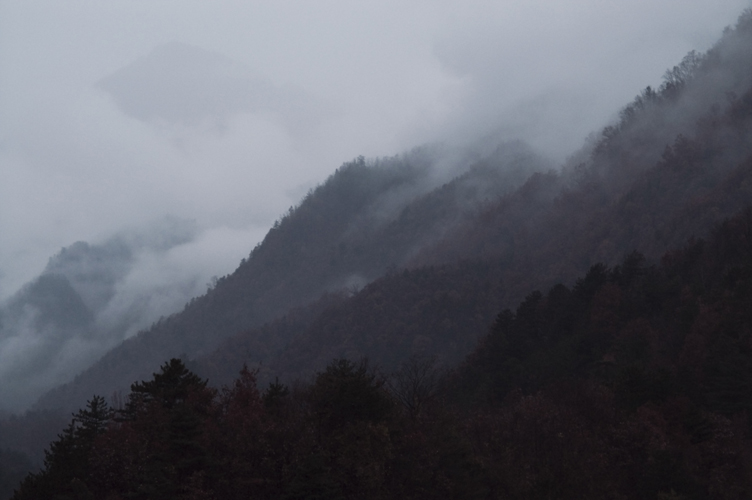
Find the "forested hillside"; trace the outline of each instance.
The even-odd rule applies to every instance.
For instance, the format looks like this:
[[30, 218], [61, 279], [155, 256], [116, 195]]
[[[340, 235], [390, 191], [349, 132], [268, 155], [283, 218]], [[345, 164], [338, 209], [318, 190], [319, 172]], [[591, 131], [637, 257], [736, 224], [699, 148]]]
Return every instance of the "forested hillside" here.
[[[490, 322], [495, 308], [520, 302], [532, 289], [549, 287], [558, 282], [571, 282], [597, 260], [612, 265], [637, 248], [652, 262], [694, 237], [706, 234], [716, 224], [747, 206], [752, 200], [752, 71], [752, 54], [743, 41], [752, 42], [752, 17], [745, 15], [707, 55], [689, 54], [680, 65], [667, 72], [665, 83], [656, 91], [647, 89], [622, 111], [620, 123], [606, 129], [583, 161], [572, 160], [562, 171], [535, 172], [520, 188], [485, 206], [477, 215], [447, 229], [435, 244], [423, 246], [406, 264], [406, 269], [380, 278], [350, 299], [344, 299], [293, 332], [272, 324], [236, 335], [209, 356], [200, 358], [196, 368], [210, 378], [226, 381], [245, 363], [262, 368], [261, 376], [282, 376], [289, 380], [323, 368], [331, 358], [367, 356], [390, 370], [412, 354], [431, 354], [449, 365], [468, 353], [476, 341], [475, 326]], [[405, 209], [400, 219], [414, 215], [413, 205]], [[446, 186], [426, 199], [451, 188]]]
[[[326, 297], [321, 311], [307, 322], [294, 322], [295, 329], [289, 327], [297, 315], [293, 313], [281, 320], [227, 339], [213, 354], [198, 359], [193, 367], [200, 373], [218, 383], [229, 383], [244, 364], [258, 368], [260, 378], [264, 383], [278, 377], [287, 382], [308, 378], [315, 370], [323, 368], [333, 358], [357, 359], [366, 356], [374, 360], [384, 370], [395, 369], [412, 355], [435, 356], [438, 362], [448, 365], [456, 364], [475, 346], [481, 333], [494, 318], [501, 300], [496, 271], [484, 263], [468, 262], [459, 265], [422, 268], [390, 273], [369, 285], [353, 296]], [[276, 349], [274, 357], [262, 348], [274, 344]]]
[[[737, 29], [729, 31], [706, 55], [691, 53], [678, 66], [667, 72], [664, 84], [657, 90], [647, 88], [621, 111], [619, 123], [605, 128], [587, 156], [575, 155], [561, 173], [535, 176], [517, 192], [505, 198], [437, 245], [428, 248], [414, 262], [418, 264], [450, 261], [457, 258], [477, 258], [508, 259], [510, 269], [529, 280], [544, 278], [549, 282], [573, 277], [592, 261], [617, 262], [625, 252], [638, 248], [656, 259], [668, 249], [682, 244], [690, 236], [704, 234], [716, 223], [740, 209], [750, 200], [752, 81], [752, 52], [749, 48], [752, 37], [752, 16], [746, 14], [740, 18]], [[524, 282], [510, 297], [517, 299], [532, 287]]]
[[[147, 376], [165, 359], [177, 356], [195, 358], [211, 353], [226, 337], [273, 320], [296, 307], [301, 307], [317, 299], [323, 293], [357, 289], [391, 269], [402, 267], [413, 255], [477, 214], [481, 207], [520, 186], [531, 173], [549, 168], [549, 164], [521, 143], [503, 144], [481, 158], [444, 158], [450, 152], [440, 147], [426, 147], [402, 156], [367, 162], [362, 157], [346, 164], [278, 221], [263, 240], [231, 275], [221, 278], [205, 295], [190, 302], [181, 313], [165, 318], [106, 354], [101, 360], [70, 383], [52, 391], [41, 399], [37, 407], [75, 409], [94, 393], [112, 394], [116, 390], [126, 391], [132, 380]], [[277, 345], [288, 341], [281, 334], [268, 345], [260, 346], [258, 357], [275, 351]], [[452, 168], [461, 173], [452, 179]], [[448, 175], [451, 181], [440, 184]]]
[[24, 480], [14, 499], [37, 499], [62, 494], [90, 497], [219, 498], [574, 498], [739, 499], [752, 495], [752, 397], [748, 391], [752, 376], [752, 208], [718, 226], [707, 240], [698, 240], [665, 255], [660, 265], [650, 265], [635, 251], [615, 267], [596, 264], [570, 288], [559, 283], [544, 293], [534, 291], [514, 310], [500, 311], [490, 331], [457, 369], [443, 376], [428, 357], [412, 357], [389, 377], [375, 370], [365, 361], [333, 360], [308, 383], [298, 383], [292, 389], [275, 381], [259, 391], [255, 374], [243, 368], [237, 379], [218, 392], [174, 358], [148, 381], [135, 383], [124, 407], [113, 411], [101, 397], [92, 399], [49, 450], [43, 471]]
[[[572, 280], [594, 261], [612, 264], [637, 247], [653, 260], [693, 236], [705, 234], [714, 224], [744, 207], [750, 198], [752, 102], [752, 15], [745, 14], [706, 55], [691, 53], [668, 73], [659, 90], [646, 89], [622, 111], [620, 122], [603, 130], [602, 137], [558, 172], [545, 169], [545, 163], [519, 144], [509, 144], [477, 162], [464, 174], [433, 190], [428, 180], [442, 149], [417, 150], [407, 156], [367, 163], [362, 158], [345, 165], [278, 223], [235, 273], [220, 280], [206, 295], [188, 304], [183, 312], [166, 319], [115, 349], [74, 382], [45, 396], [39, 406], [50, 407], [82, 402], [89, 394], [127, 388], [127, 381], [142, 377], [166, 358], [181, 355], [190, 359], [207, 357], [226, 338], [240, 333], [258, 339], [252, 329], [313, 301], [324, 291], [354, 290], [392, 269], [409, 268], [403, 286], [412, 287], [410, 272], [464, 274], [453, 268], [457, 262], [473, 260], [495, 294], [485, 299], [512, 305], [532, 289]], [[339, 340], [333, 345], [322, 341], [316, 333], [268, 335], [276, 340], [262, 346], [256, 340], [240, 341], [257, 348], [229, 356], [255, 365], [262, 362], [279, 371], [300, 374], [302, 365], [312, 370], [332, 354], [363, 353], [373, 349], [391, 352], [384, 334], [386, 319], [372, 330], [359, 328], [354, 348]], [[427, 309], [408, 322], [414, 338], [438, 335]], [[431, 307], [422, 297], [454, 291], [452, 285], [435, 291], [428, 288], [403, 299], [405, 311]], [[473, 340], [458, 341], [462, 348], [436, 340], [435, 354], [463, 355]], [[450, 322], [460, 324], [489, 319], [464, 310], [460, 300]], [[390, 296], [401, 286], [389, 277], [372, 285], [390, 287]], [[318, 330], [347, 329], [326, 325], [323, 319], [309, 319]], [[365, 298], [354, 297], [344, 308], [358, 307]], [[327, 355], [302, 346], [326, 345]], [[282, 360], [296, 360], [294, 370]], [[378, 293], [370, 287], [363, 296]], [[465, 334], [455, 329], [456, 340]]]
[[0, 304], [0, 338], [2, 357], [0, 364], [0, 411], [21, 411], [33, 404], [42, 394], [60, 384], [61, 380], [68, 380], [100, 358], [104, 353], [158, 318], [157, 311], [176, 310], [202, 289], [190, 285], [196, 276], [182, 276], [161, 287], [157, 280], [135, 287], [129, 284], [129, 278], [145, 255], [163, 254], [190, 241], [195, 235], [195, 224], [174, 218], [165, 218], [149, 226], [131, 231], [125, 230], [95, 245], [80, 241], [62, 249], [50, 258], [42, 273]]
[[[22, 496], [53, 483], [83, 493], [127, 495], [136, 480], [174, 494], [260, 497], [435, 498], [448, 491], [456, 498], [746, 498], [750, 496], [749, 385], [751, 381], [749, 294], [752, 182], [752, 11], [746, 11], [707, 54], [691, 53], [667, 74], [660, 88], [643, 90], [604, 131], [557, 170], [520, 143], [506, 143], [486, 154], [447, 160], [443, 147], [422, 148], [400, 157], [347, 163], [280, 220], [237, 270], [175, 314], [124, 342], [71, 382], [46, 394], [36, 407], [75, 410], [94, 394], [109, 397], [116, 390], [127, 404], [115, 420], [104, 405], [95, 430], [99, 440], [83, 447], [103, 469], [90, 468], [88, 458], [75, 464], [75, 472], [55, 472], [54, 453], [42, 475], [27, 482]], [[398, 376], [387, 391], [387, 381], [358, 361], [365, 356], [383, 372], [424, 370], [428, 359], [446, 369], [460, 365], [443, 381], [443, 390], [418, 415], [400, 392]], [[189, 388], [172, 409], [159, 406], [152, 382], [144, 382], [130, 399], [124, 394], [133, 380], [144, 380], [170, 357], [199, 374], [185, 375]], [[350, 401], [330, 401], [332, 385], [353, 381], [366, 396], [369, 414], [350, 414]], [[190, 451], [154, 435], [153, 421], [170, 426], [174, 419], [190, 419]], [[177, 465], [162, 475], [142, 477], [146, 470], [127, 468], [137, 462], [156, 467], [178, 457]], [[89, 418], [84, 412], [62, 438], [77, 441]], [[278, 377], [295, 391], [276, 384], [260, 394], [258, 389]], [[134, 449], [114, 451], [128, 437]], [[245, 364], [252, 370], [233, 382]], [[222, 382], [231, 388], [214, 392]]]

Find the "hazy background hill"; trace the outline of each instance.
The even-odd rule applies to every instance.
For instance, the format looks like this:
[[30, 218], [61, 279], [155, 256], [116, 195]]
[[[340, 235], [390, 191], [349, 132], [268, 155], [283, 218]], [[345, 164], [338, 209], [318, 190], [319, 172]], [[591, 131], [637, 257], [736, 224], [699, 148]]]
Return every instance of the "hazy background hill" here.
[[323, 104], [301, 90], [290, 85], [284, 86], [276, 85], [248, 67], [221, 54], [183, 43], [171, 42], [159, 46], [143, 57], [99, 81], [97, 86], [110, 94], [119, 108], [128, 115], [140, 120], [187, 125], [196, 125], [206, 121], [219, 128], [226, 127], [233, 114], [244, 112], [274, 116], [297, 134], [306, 134], [327, 113]]
[[69, 380], [111, 348], [151, 324], [162, 315], [178, 310], [191, 298], [205, 291], [208, 279], [199, 272], [174, 276], [169, 273], [169, 260], [182, 246], [195, 240], [196, 228], [194, 223], [174, 218], [166, 218], [158, 223], [138, 230], [125, 231], [101, 243], [75, 242], [50, 258], [41, 275], [23, 287], [0, 306], [0, 409], [18, 411], [28, 408], [41, 394], [65, 380]]

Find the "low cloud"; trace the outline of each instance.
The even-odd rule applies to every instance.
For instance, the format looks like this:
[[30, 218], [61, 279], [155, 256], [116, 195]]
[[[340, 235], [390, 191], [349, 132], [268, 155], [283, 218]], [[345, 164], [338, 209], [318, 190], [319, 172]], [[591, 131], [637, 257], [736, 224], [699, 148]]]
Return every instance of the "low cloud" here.
[[[70, 376], [75, 359], [90, 359], [106, 345], [179, 308], [189, 296], [202, 293], [212, 276], [231, 272], [278, 217], [341, 164], [358, 156], [390, 156], [424, 143], [487, 144], [523, 139], [558, 162], [577, 149], [588, 134], [606, 123], [645, 86], [659, 84], [662, 74], [690, 50], [706, 50], [749, 4], [749, 0], [577, 1], [554, 3], [544, 0], [468, 1], [268, 2], [169, 0], [154, 2], [116, 0], [108, 2], [27, 0], [23, 2], [0, 1], [0, 299], [9, 304], [25, 285], [44, 273], [50, 256], [80, 240], [101, 249], [120, 241], [131, 252], [105, 289], [80, 290], [81, 300], [94, 312], [94, 326], [87, 335], [70, 335], [30, 388]], [[12, 379], [14, 360], [46, 343], [47, 332], [35, 330], [40, 311], [31, 306], [12, 320], [15, 333], [0, 340], [0, 385]], [[147, 234], [169, 215], [192, 222], [184, 240], [151, 245], [135, 243], [127, 234]]]
[[179, 311], [189, 299], [204, 293], [216, 277], [208, 273], [213, 269], [234, 269], [238, 253], [246, 253], [250, 242], [256, 241], [263, 235], [225, 227], [199, 231], [194, 222], [168, 217], [141, 230], [126, 230], [103, 242], [95, 244], [79, 242], [65, 248], [50, 259], [43, 273], [23, 287], [0, 307], [0, 410], [22, 410], [48, 389], [70, 379], [116, 344], [146, 328], [163, 316]]

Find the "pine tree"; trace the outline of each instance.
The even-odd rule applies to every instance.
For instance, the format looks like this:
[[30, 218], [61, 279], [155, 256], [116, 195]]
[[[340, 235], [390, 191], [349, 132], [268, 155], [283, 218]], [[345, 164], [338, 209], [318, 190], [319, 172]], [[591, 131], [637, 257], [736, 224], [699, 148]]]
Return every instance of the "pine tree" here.
[[105, 431], [112, 420], [113, 412], [102, 396], [94, 396], [87, 404], [86, 408], [74, 414], [71, 422], [45, 452], [44, 468], [38, 473], [31, 474], [23, 481], [13, 497], [14, 500], [31, 499], [84, 499], [93, 498], [89, 489], [89, 465], [91, 451], [97, 438]]

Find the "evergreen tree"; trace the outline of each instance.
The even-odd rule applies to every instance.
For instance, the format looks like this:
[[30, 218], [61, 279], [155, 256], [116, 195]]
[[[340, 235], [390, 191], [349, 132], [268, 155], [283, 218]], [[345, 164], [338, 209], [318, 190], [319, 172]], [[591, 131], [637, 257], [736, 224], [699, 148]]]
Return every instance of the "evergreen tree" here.
[[124, 409], [119, 413], [118, 418], [126, 428], [132, 429], [149, 453], [139, 459], [137, 476], [128, 493], [135, 498], [174, 498], [187, 488], [201, 487], [195, 483], [202, 477], [207, 464], [207, 452], [201, 439], [204, 421], [210, 410], [215, 392], [207, 387], [207, 382], [188, 370], [180, 359], [173, 359], [161, 366], [161, 372], [155, 373], [152, 380], [132, 384], [129, 399]]
[[44, 468], [38, 473], [31, 474], [23, 481], [13, 497], [14, 500], [30, 499], [84, 499], [93, 498], [87, 485], [90, 481], [90, 454], [97, 438], [106, 431], [114, 413], [102, 396], [94, 396], [87, 404], [86, 408], [74, 414], [71, 422], [45, 452]]

